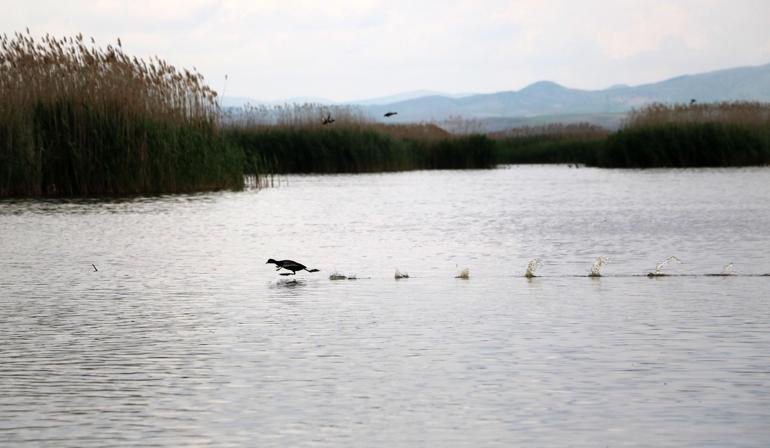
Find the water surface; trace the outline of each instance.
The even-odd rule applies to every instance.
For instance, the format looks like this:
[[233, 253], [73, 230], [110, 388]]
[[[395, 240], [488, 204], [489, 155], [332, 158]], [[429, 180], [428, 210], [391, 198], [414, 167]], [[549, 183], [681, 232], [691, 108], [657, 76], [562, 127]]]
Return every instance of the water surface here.
[[[624, 171], [532, 166], [483, 171], [453, 171], [337, 176], [289, 176], [272, 189], [133, 199], [0, 202], [0, 442], [13, 446], [516, 446], [767, 446], [770, 442], [770, 276], [770, 217], [770, 168]], [[292, 258], [323, 271], [298, 275], [298, 283], [284, 284], [267, 258]], [[665, 267], [670, 277], [649, 279], [643, 276], [671, 254], [685, 262]], [[598, 280], [584, 277], [598, 255], [611, 259]], [[537, 256], [545, 262], [534, 279], [522, 278], [527, 262]], [[328, 281], [332, 271], [358, 275], [357, 281]], [[739, 275], [710, 278], [730, 261]], [[462, 268], [470, 268], [471, 280], [453, 279]], [[395, 268], [410, 274], [409, 280], [393, 280]]]

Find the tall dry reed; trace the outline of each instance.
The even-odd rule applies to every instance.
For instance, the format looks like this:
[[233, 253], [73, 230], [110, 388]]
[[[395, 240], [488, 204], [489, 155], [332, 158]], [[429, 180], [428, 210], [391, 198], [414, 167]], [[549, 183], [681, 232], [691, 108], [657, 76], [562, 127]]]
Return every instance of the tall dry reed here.
[[624, 123], [624, 128], [636, 128], [650, 126], [677, 124], [687, 124], [720, 123], [745, 126], [770, 126], [770, 103], [739, 101], [729, 102], [685, 104], [672, 104], [654, 103], [641, 108], [632, 110]]
[[276, 127], [289, 128], [319, 128], [324, 126], [323, 120], [331, 116], [334, 120], [334, 127], [356, 127], [369, 125], [371, 121], [361, 109], [354, 106], [340, 105], [326, 105], [315, 103], [287, 103], [278, 105], [252, 105], [248, 104], [240, 108], [231, 109], [228, 113], [226, 120], [229, 125], [242, 128]]
[[538, 126], [528, 126], [513, 128], [507, 130], [491, 133], [490, 136], [497, 139], [518, 138], [531, 138], [535, 137], [539, 138], [562, 139], [598, 139], [605, 138], [611, 133], [608, 129], [589, 123], [572, 123], [568, 124], [558, 123], [552, 123]]
[[607, 142], [598, 153], [595, 161], [597, 166], [650, 168], [655, 167], [709, 167], [762, 165], [770, 163], [770, 104], [754, 102], [723, 102], [703, 104], [653, 104], [631, 112], [622, 129], [608, 138]]
[[[255, 174], [330, 172], [367, 172], [419, 169], [490, 168], [494, 162], [492, 141], [482, 136], [454, 136], [436, 125], [427, 123], [407, 124], [388, 124], [374, 121], [356, 106], [332, 106], [307, 103], [303, 104], [272, 106], [249, 106], [231, 112], [226, 121], [228, 139], [243, 148], [246, 158], [246, 172]], [[334, 123], [324, 124], [325, 118], [334, 118]]]
[[35, 38], [27, 32], [0, 36], [0, 196], [112, 194], [170, 192], [242, 186], [242, 156], [237, 148], [225, 144], [218, 132], [217, 94], [204, 83], [203, 76], [194, 70], [178, 69], [157, 57], [146, 60], [133, 57], [124, 52], [120, 41], [105, 48], [98, 47], [93, 38], [87, 40], [81, 35], [59, 38], [47, 34], [41, 38]]
[[549, 163], [586, 164], [593, 162], [598, 149], [604, 142], [610, 133], [607, 129], [587, 123], [565, 124], [555, 123], [541, 126], [522, 127], [494, 133], [489, 136], [495, 139], [497, 162], [503, 164]]

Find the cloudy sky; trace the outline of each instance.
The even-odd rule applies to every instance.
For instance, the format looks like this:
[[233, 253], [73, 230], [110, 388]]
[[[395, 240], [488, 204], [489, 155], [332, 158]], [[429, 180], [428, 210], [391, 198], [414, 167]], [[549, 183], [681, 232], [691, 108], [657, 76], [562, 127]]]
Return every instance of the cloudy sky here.
[[536, 80], [551, 80], [574, 88], [599, 89], [618, 83], [635, 84], [657, 81], [669, 77], [736, 66], [770, 64], [770, 0], [269, 0], [87, 0], [0, 0], [0, 31], [9, 33], [29, 27], [33, 34], [71, 35], [80, 32], [106, 46], [120, 37], [127, 52], [139, 56], [158, 55], [177, 66], [196, 67], [215, 89], [229, 96], [243, 96], [266, 100], [311, 96], [340, 100], [362, 99], [421, 89], [454, 93], [517, 90]]

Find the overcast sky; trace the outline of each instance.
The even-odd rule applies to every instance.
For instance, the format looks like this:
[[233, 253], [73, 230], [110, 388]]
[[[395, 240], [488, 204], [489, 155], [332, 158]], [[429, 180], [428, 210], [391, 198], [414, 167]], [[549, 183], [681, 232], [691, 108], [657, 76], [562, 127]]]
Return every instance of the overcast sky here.
[[81, 32], [105, 46], [120, 37], [127, 52], [137, 56], [157, 55], [178, 66], [198, 68], [212, 87], [228, 96], [245, 96], [263, 100], [310, 96], [341, 100], [355, 100], [421, 89], [454, 93], [517, 90], [537, 80], [551, 80], [574, 88], [599, 89], [618, 83], [635, 84], [658, 81], [672, 76], [738, 66], [770, 63], [770, 0], [415, 0], [87, 0], [0, 0], [0, 32], [11, 33], [29, 26], [33, 34], [71, 35]]

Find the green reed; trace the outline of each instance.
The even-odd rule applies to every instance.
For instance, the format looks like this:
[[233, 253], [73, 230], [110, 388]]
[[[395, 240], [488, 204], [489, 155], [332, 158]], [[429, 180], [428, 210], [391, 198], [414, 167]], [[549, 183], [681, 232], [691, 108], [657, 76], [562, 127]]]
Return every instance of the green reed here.
[[243, 184], [243, 152], [224, 140], [219, 129], [219, 115], [215, 92], [205, 85], [200, 74], [176, 68], [157, 58], [147, 61], [131, 57], [122, 51], [120, 40], [117, 46], [97, 47], [93, 40], [88, 45], [82, 35], [58, 39], [47, 35], [40, 40], [18, 33], [10, 37], [0, 36], [0, 196], [59, 196], [179, 192], [226, 188], [240, 188]]
[[709, 122], [711, 123], [672, 123], [623, 129], [612, 135], [597, 155], [594, 165], [602, 167], [642, 168], [667, 167], [716, 167], [762, 165], [770, 163], [770, 127], [760, 127], [737, 124]]
[[597, 153], [594, 165], [602, 167], [622, 167], [641, 168], [664, 167], [709, 167], [763, 165], [770, 163], [770, 104], [747, 102], [725, 102], [710, 104], [676, 105], [654, 104], [631, 113], [624, 128], [612, 135]]
[[492, 168], [495, 162], [493, 141], [485, 136], [448, 137], [440, 140], [430, 140], [394, 137], [375, 128], [333, 128], [329, 129], [266, 127], [249, 129], [233, 128], [226, 131], [228, 140], [244, 149], [246, 161], [246, 172], [250, 174], [372, 172], [395, 171], [422, 169], [447, 169]]
[[551, 125], [543, 127], [524, 128], [493, 134], [497, 145], [497, 163], [575, 163], [601, 167], [629, 168], [678, 167], [708, 167], [761, 165], [770, 163], [770, 105], [750, 102], [724, 102], [707, 104], [675, 105], [654, 104], [632, 111], [621, 129], [613, 133], [590, 125]]
[[593, 125], [582, 123], [578, 124], [554, 124], [542, 126], [518, 128], [492, 134], [496, 144], [497, 163], [504, 164], [521, 164], [564, 163], [587, 164], [593, 162], [600, 148], [606, 140], [610, 131]]
[[[396, 171], [422, 169], [448, 169], [491, 168], [495, 165], [494, 142], [486, 136], [455, 136], [432, 124], [384, 124], [374, 122], [352, 107], [305, 104], [268, 107], [247, 108], [239, 118], [231, 121], [225, 132], [227, 140], [243, 149], [246, 160], [245, 172], [256, 174], [291, 173], [341, 173]], [[323, 125], [323, 117], [333, 116], [336, 122]]]

